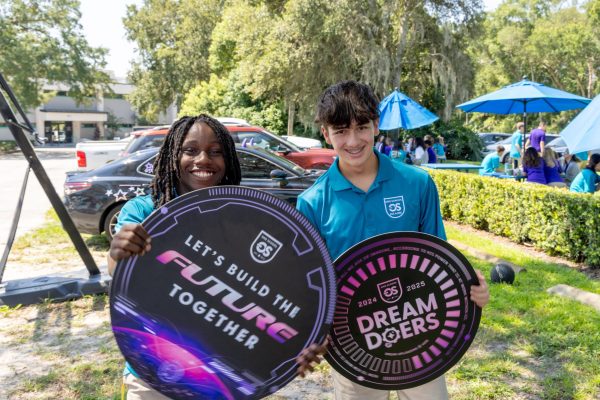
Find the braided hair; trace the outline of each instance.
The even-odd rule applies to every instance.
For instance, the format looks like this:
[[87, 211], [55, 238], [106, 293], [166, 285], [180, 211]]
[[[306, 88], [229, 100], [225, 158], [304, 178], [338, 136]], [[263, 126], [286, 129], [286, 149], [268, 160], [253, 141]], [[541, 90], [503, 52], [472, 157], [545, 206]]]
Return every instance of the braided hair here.
[[172, 124], [154, 162], [154, 177], [150, 185], [153, 203], [157, 209], [169, 201], [176, 197], [176, 190], [180, 177], [179, 161], [182, 149], [182, 145], [187, 134], [194, 124], [205, 123], [212, 129], [222, 147], [226, 170], [224, 176], [219, 185], [239, 185], [241, 178], [241, 170], [233, 139], [226, 128], [217, 120], [205, 114], [201, 114], [194, 117], [185, 116], [179, 119]]

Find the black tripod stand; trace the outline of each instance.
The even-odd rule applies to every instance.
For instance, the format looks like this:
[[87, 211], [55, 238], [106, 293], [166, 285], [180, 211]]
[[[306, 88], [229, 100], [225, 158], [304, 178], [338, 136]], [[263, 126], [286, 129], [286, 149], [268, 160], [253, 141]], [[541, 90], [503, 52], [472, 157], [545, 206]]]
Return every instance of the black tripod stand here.
[[[20, 304], [33, 304], [47, 299], [60, 300], [66, 300], [80, 297], [84, 295], [106, 292], [110, 278], [102, 275], [93, 258], [51, 182], [43, 166], [38, 158], [30, 140], [24, 131], [28, 131], [37, 143], [43, 143], [43, 139], [39, 138], [25, 114], [4, 77], [0, 73], [0, 113], [28, 162], [26, 171], [5, 249], [0, 264], [0, 305], [14, 306]], [[16, 234], [30, 169], [33, 171], [46, 194], [82, 260], [89, 274], [88, 278], [74, 277], [48, 276], [4, 282], [2, 280], [8, 257]], [[22, 123], [18, 120], [10, 104], [18, 111]]]

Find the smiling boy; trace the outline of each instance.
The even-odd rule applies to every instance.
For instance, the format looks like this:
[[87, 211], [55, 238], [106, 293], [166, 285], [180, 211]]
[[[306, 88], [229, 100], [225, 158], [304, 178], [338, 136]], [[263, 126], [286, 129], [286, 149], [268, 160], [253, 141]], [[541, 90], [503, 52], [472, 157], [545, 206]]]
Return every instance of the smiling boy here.
[[[317, 105], [316, 120], [327, 143], [332, 145], [338, 156], [333, 165], [308, 189], [298, 198], [297, 207], [318, 230], [325, 241], [333, 260], [352, 246], [370, 237], [385, 233], [399, 231], [416, 231], [431, 234], [445, 240], [446, 236], [440, 211], [437, 188], [429, 175], [422, 169], [401, 163], [397, 163], [373, 150], [374, 138], [378, 133], [378, 102], [369, 86], [355, 81], [344, 81], [329, 87], [321, 96]], [[333, 370], [335, 400], [388, 399], [388, 392], [364, 387], [347, 379]], [[400, 399], [448, 399], [444, 376], [418, 387], [397, 392]], [[300, 365], [299, 372], [312, 371], [311, 362], [318, 362], [318, 354], [324, 350], [323, 346], [313, 345], [304, 351], [298, 360]], [[480, 285], [471, 287], [471, 299], [482, 308], [489, 301], [489, 292], [483, 276], [477, 271]], [[395, 212], [389, 213], [385, 205], [392, 202], [397, 205]]]

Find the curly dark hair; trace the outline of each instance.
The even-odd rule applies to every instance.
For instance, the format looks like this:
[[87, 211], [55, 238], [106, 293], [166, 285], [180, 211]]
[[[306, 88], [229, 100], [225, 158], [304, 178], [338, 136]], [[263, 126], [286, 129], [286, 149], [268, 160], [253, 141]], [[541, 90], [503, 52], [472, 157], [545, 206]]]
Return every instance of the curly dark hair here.
[[179, 161], [181, 156], [181, 150], [184, 139], [193, 125], [199, 123], [206, 123], [213, 131], [222, 146], [226, 169], [225, 174], [219, 185], [239, 185], [241, 178], [241, 170], [233, 139], [224, 125], [217, 120], [205, 114], [201, 114], [194, 117], [186, 116], [182, 117], [173, 123], [168, 132], [164, 142], [154, 162], [154, 177], [150, 185], [153, 203], [157, 209], [169, 201], [176, 197], [176, 190], [180, 177]]

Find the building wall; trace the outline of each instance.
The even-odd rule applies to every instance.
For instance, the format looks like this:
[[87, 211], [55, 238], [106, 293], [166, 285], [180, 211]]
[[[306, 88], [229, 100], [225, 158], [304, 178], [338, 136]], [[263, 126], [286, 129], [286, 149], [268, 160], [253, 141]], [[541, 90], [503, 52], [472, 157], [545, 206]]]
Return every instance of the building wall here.
[[[45, 104], [34, 110], [28, 110], [27, 117], [39, 133], [43, 136], [46, 123], [52, 117], [46, 117], [47, 113], [54, 115], [65, 115], [65, 121], [57, 121], [53, 119], [56, 123], [71, 121], [73, 128], [73, 143], [82, 139], [93, 139], [97, 125], [102, 139], [106, 138], [105, 131], [105, 122], [100, 121], [107, 118], [100, 115], [109, 113], [115, 116], [120, 126], [114, 137], [126, 137], [131, 131], [136, 122], [136, 113], [131, 104], [123, 97], [133, 91], [135, 86], [113, 77], [115, 81], [110, 86], [114, 93], [107, 94], [99, 93], [96, 98], [90, 98], [79, 105], [73, 98], [68, 97], [68, 87], [62, 84], [48, 84], [44, 86], [44, 90], [55, 91], [59, 94]], [[171, 124], [176, 117], [177, 111], [175, 107], [171, 107], [159, 115], [159, 124]], [[10, 131], [5, 125], [0, 116], [0, 140], [14, 140]], [[82, 119], [85, 112], [90, 112], [90, 122]]]

